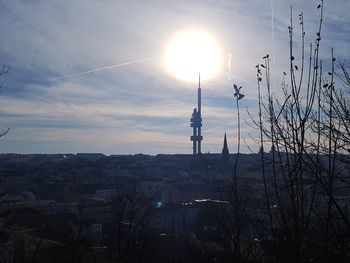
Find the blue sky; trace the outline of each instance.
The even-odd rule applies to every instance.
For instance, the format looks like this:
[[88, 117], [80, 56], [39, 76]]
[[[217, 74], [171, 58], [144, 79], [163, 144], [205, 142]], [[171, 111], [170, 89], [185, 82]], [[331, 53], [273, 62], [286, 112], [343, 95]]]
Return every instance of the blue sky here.
[[[236, 112], [234, 107], [232, 82], [242, 85], [246, 96], [241, 102], [243, 119], [250, 121], [245, 109], [256, 113], [256, 91], [255, 66], [268, 52], [272, 57], [274, 88], [278, 94], [282, 74], [288, 67], [288, 29], [290, 6], [293, 5], [295, 21], [300, 12], [304, 12], [307, 42], [313, 42], [317, 30], [318, 12], [316, 8], [320, 1], [312, 0], [281, 1], [277, 0], [207, 0], [199, 1], [131, 0], [127, 1], [115, 0], [70, 0], [0, 1], [1, 24], [0, 63], [12, 65], [11, 72], [1, 78], [3, 89], [0, 99], [0, 120], [3, 128], [10, 127], [10, 132], [0, 140], [0, 152], [36, 153], [101, 152], [106, 154], [161, 153], [191, 153], [189, 118], [196, 103], [196, 83], [181, 82], [165, 72], [164, 51], [169, 38], [178, 31], [188, 28], [196, 28], [210, 32], [215, 36], [223, 51], [225, 58], [232, 54], [231, 71], [223, 70], [213, 79], [202, 83], [204, 152], [221, 152], [224, 132], [228, 134], [230, 152], [234, 152], [236, 129]], [[335, 48], [335, 56], [345, 60], [349, 59], [350, 27], [350, 1], [346, 0], [325, 1], [325, 10], [321, 57], [329, 60], [331, 47]], [[255, 134], [243, 120], [242, 130], [248, 144], [255, 150], [256, 146], [248, 134]], [[138, 62], [86, 74], [64, 77], [69, 75], [133, 61]]]

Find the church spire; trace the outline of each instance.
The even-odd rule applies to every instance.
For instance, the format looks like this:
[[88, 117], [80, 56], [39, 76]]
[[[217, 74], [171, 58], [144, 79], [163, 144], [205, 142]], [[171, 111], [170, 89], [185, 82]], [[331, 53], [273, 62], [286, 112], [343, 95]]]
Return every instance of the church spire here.
[[224, 142], [222, 151], [222, 155], [223, 157], [226, 156], [228, 157], [229, 153], [228, 146], [227, 147], [227, 142], [226, 131], [224, 137]]

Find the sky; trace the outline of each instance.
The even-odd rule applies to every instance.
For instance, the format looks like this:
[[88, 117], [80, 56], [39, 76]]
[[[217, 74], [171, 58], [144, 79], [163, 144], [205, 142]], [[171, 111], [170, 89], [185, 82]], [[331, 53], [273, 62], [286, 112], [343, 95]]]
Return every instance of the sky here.
[[[303, 11], [307, 43], [314, 41], [318, 26], [320, 0], [204, 0], [200, 1], [188, 0], [99, 0], [35, 0], [31, 1], [21, 0], [6, 1], [0, 0], [0, 64], [11, 65], [10, 71], [0, 79], [3, 86], [0, 98], [0, 124], [2, 129], [10, 128], [10, 132], [0, 139], [0, 153], [59, 153], [100, 152], [106, 154], [136, 154], [181, 153], [188, 154], [192, 152], [190, 120], [192, 111], [196, 104], [197, 83], [181, 81], [168, 73], [165, 63], [165, 51], [172, 36], [181, 30], [196, 29], [208, 32], [215, 38], [222, 51], [224, 65], [215, 77], [201, 82], [202, 92], [203, 141], [202, 152], [221, 152], [225, 132], [227, 132], [230, 152], [236, 152], [237, 114], [233, 97], [233, 82], [240, 86], [245, 96], [240, 102], [242, 124], [243, 152], [249, 152], [248, 145], [254, 152], [258, 147], [254, 140], [256, 133], [251, 127], [248, 112], [256, 115], [257, 97], [256, 74], [255, 65], [262, 62], [262, 57], [270, 53], [274, 90], [278, 94], [283, 72], [288, 70], [288, 26], [290, 22], [290, 10], [293, 5], [293, 19], [297, 21], [298, 14]], [[335, 49], [335, 57], [348, 61], [350, 52], [350, 0], [325, 0], [324, 19], [321, 47], [321, 58], [329, 61], [331, 48]]]

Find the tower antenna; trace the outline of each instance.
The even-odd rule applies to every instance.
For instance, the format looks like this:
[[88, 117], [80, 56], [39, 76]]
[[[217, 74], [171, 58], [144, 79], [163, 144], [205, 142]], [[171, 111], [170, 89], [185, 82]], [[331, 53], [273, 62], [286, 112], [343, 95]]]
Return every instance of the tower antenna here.
[[200, 76], [200, 71], [199, 74], [199, 78], [197, 96], [197, 108], [194, 108], [191, 119], [191, 126], [193, 129], [193, 134], [190, 138], [193, 143], [193, 153], [194, 155], [199, 154], [201, 154], [201, 142], [203, 138], [201, 134], [202, 121], [201, 114], [201, 97]]

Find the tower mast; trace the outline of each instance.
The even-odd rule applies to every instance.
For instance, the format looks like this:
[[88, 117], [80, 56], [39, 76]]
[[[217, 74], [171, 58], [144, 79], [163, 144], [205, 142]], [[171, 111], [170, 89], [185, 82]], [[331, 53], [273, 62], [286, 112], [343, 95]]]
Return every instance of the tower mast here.
[[200, 78], [200, 73], [199, 71], [199, 75], [198, 92], [198, 114], [200, 125], [198, 125], [198, 154], [201, 154], [201, 142], [202, 138], [201, 133], [202, 120], [201, 115], [201, 95]]
[[190, 138], [193, 143], [193, 153], [194, 155], [199, 154], [201, 154], [201, 142], [203, 138], [201, 134], [202, 121], [201, 114], [201, 96], [200, 77], [200, 72], [199, 74], [199, 79], [197, 95], [197, 108], [194, 108], [193, 111], [191, 119], [191, 126], [193, 129], [193, 134]]

